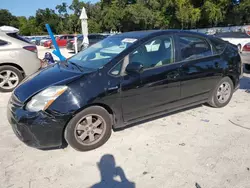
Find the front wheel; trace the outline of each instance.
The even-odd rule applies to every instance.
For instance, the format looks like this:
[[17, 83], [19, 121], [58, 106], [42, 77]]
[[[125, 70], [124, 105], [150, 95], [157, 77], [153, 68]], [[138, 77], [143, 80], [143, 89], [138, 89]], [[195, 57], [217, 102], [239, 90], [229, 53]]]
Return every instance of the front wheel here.
[[86, 109], [78, 113], [68, 124], [65, 130], [65, 131], [64, 135], [67, 142], [70, 146], [79, 151], [87, 151], [95, 149], [106, 143], [109, 138], [110, 138], [112, 130], [112, 122], [110, 114], [103, 108], [98, 106], [94, 106]]
[[232, 80], [228, 77], [224, 77], [217, 85], [212, 92], [208, 102], [212, 107], [218, 108], [226, 106], [230, 101], [232, 97], [234, 89], [234, 86]]

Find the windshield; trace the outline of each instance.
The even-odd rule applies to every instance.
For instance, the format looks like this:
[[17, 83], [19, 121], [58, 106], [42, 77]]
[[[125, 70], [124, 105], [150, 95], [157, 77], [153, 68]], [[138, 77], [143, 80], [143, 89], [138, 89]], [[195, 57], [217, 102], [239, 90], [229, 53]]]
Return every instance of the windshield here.
[[127, 48], [134, 43], [137, 39], [133, 38], [128, 38], [115, 36], [113, 37], [109, 37], [89, 47], [83, 51], [80, 52], [68, 60], [70, 62], [78, 64], [79, 66], [88, 68], [93, 69], [97, 69], [101, 68], [106, 64], [109, 62]]

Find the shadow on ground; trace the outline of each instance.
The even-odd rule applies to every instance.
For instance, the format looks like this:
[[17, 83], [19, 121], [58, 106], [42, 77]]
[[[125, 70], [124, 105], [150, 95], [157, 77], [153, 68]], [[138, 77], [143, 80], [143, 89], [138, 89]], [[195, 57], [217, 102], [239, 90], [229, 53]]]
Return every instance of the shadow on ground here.
[[101, 180], [101, 181], [90, 187], [92, 188], [135, 188], [135, 183], [133, 182], [131, 182], [127, 179], [125, 174], [122, 168], [116, 165], [114, 156], [110, 154], [103, 155], [99, 163], [97, 163], [98, 168], [100, 172]]
[[243, 76], [243, 78], [241, 78], [240, 83], [240, 89], [243, 89], [250, 90], [250, 77]]

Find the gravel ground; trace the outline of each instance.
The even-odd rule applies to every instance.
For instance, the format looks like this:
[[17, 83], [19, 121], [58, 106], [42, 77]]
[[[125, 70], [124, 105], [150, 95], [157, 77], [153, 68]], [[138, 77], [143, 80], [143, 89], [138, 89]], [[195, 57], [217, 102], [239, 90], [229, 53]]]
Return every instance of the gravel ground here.
[[[250, 93], [245, 91], [250, 88], [250, 76], [245, 74], [241, 82], [241, 87], [234, 95], [231, 102], [225, 108], [217, 109], [206, 106], [200, 106], [141, 124], [124, 130], [113, 133], [109, 141], [99, 149], [84, 153], [78, 152], [69, 147], [63, 149], [42, 151], [28, 147], [17, 139], [7, 121], [6, 114], [6, 107], [10, 94], [0, 94], [0, 184], [0, 188], [85, 188], [89, 187], [96, 188], [150, 188], [154, 187], [159, 188], [207, 188], [250, 188], [250, 123], [249, 119], [250, 111]], [[43, 56], [46, 50], [39, 48], [39, 57]], [[70, 56], [65, 49], [61, 52], [66, 56]]]

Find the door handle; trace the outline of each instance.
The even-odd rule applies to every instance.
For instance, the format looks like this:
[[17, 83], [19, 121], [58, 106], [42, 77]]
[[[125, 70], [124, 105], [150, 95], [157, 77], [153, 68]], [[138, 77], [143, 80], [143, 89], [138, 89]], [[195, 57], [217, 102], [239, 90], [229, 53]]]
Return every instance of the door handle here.
[[118, 86], [114, 86], [116, 87], [112, 87], [108, 88], [108, 91], [113, 90], [115, 90], [119, 88]]
[[167, 75], [167, 79], [176, 79], [179, 75], [179, 73], [171, 73]]
[[214, 63], [215, 68], [219, 68], [219, 63], [217, 62]]

